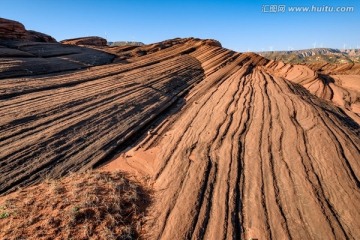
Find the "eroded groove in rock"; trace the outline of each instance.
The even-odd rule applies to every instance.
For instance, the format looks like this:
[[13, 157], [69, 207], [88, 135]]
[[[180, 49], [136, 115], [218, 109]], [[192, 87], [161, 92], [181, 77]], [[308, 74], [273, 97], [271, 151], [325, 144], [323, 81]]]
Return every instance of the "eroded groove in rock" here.
[[[158, 148], [159, 152], [156, 157], [154, 186], [158, 193], [149, 218], [148, 231], [153, 239], [186, 239], [190, 238], [213, 239], [232, 239], [237, 237], [266, 239], [299, 238], [355, 239], [359, 236], [357, 219], [360, 213], [356, 210], [352, 211], [359, 202], [358, 178], [359, 174], [359, 135], [348, 125], [343, 123], [344, 118], [351, 122], [351, 119], [327, 103], [310, 95], [304, 88], [281, 78], [271, 76], [261, 68], [255, 68], [250, 72], [234, 64], [228, 68], [220, 70], [219, 76], [208, 77], [191, 91], [187, 99], [188, 105], [173, 117], [174, 119], [156, 135], [147, 149]], [[346, 204], [351, 214], [344, 214], [339, 210]]]
[[[1, 140], [0, 144], [2, 180], [1, 191], [6, 191], [20, 183], [25, 184], [50, 171], [55, 177], [70, 171], [78, 170], [91, 163], [95, 163], [103, 157], [113, 148], [122, 142], [138, 128], [152, 119], [174, 98], [179, 97], [196, 82], [202, 79], [203, 71], [200, 64], [196, 59], [189, 56], [174, 56], [161, 62], [130, 71], [115, 73], [110, 76], [100, 77], [74, 85], [60, 87], [55, 89], [34, 91], [1, 101]], [[71, 78], [76, 79], [77, 74], [71, 74]], [[17, 83], [16, 79], [8, 81]], [[19, 172], [13, 170], [19, 168]]]
[[294, 82], [302, 85], [313, 94], [321, 98], [332, 102], [343, 109], [353, 120], [360, 124], [360, 113], [359, 109], [360, 103], [359, 101], [360, 97], [360, 80], [358, 72], [358, 66], [353, 68], [347, 64], [342, 70], [341, 67], [329, 66], [326, 65], [321, 67], [315, 66], [310, 64], [309, 66], [303, 65], [295, 65], [280, 63], [282, 62], [269, 61], [265, 65], [268, 72], [276, 76], [282, 77]]

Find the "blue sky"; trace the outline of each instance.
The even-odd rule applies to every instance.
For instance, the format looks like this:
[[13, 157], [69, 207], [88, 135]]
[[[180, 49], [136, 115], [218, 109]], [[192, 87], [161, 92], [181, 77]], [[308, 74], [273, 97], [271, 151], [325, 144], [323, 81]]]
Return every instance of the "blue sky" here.
[[[110, 0], [55, 0], [0, 0], [0, 17], [16, 20], [21, 22], [29, 29], [46, 33], [60, 40], [77, 37], [88, 36], [100, 36], [112, 41], [120, 40], [141, 41], [145, 43], [151, 43], [177, 37], [188, 37], [211, 38], [219, 40], [223, 46], [238, 51], [248, 51], [302, 49], [323, 46], [337, 48], [360, 46], [360, 0], [340, 1], [324, 1], [320, 0], [304, 1], [256, 0], [251, 1], [229, 0], [200, 0], [196, 1], [184, 0], [180, 1]], [[289, 12], [287, 8], [286, 13], [266, 13], [262, 12], [263, 5], [279, 5], [291, 6], [354, 6], [354, 12], [346, 13], [313, 12], [299, 13]]]

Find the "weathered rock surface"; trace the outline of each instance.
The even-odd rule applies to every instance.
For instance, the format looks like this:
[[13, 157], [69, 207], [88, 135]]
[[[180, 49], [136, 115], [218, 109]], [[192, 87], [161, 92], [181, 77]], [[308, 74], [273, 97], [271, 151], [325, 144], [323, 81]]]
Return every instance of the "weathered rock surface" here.
[[24, 25], [18, 22], [2, 18], [0, 18], [0, 38], [17, 39], [24, 39], [27, 33], [27, 32], [25, 29]]
[[349, 64], [338, 65], [324, 64], [296, 65], [286, 64], [274, 61], [270, 61], [265, 66], [273, 75], [285, 78], [294, 82], [300, 84], [313, 94], [325, 100], [332, 101], [335, 105], [340, 107], [360, 125], [360, 82], [359, 65]]
[[80, 38], [68, 39], [60, 41], [60, 42], [64, 44], [77, 45], [82, 45], [99, 46], [107, 46], [107, 40], [103, 38], [95, 36], [91, 36], [93, 37], [84, 37]]
[[[101, 168], [130, 172], [154, 189], [153, 205], [149, 208], [145, 230], [149, 239], [360, 239], [360, 127], [356, 122], [357, 87], [352, 84], [360, 79], [356, 73], [351, 81], [331, 80], [331, 76], [303, 65], [294, 65], [271, 61], [253, 53], [238, 53], [223, 48], [215, 41], [189, 38], [169, 40], [151, 45], [101, 48], [104, 56], [118, 55], [114, 63], [67, 72], [56, 62], [57, 73], [40, 69], [42, 59], [61, 59], [82, 66], [91, 49], [59, 44], [22, 44], [13, 41], [3, 42], [0, 51], [4, 55], [0, 83], [0, 194], [41, 180], [45, 176], [60, 177], [70, 172], [96, 167], [112, 159]], [[34, 69], [33, 76], [15, 77], [23, 74], [24, 65]], [[352, 96], [342, 102], [338, 96], [348, 93]]]
[[55, 39], [45, 34], [34, 31], [27, 31], [22, 23], [2, 18], [0, 18], [0, 79], [11, 77], [28, 76], [81, 69], [110, 63], [114, 60], [115, 56], [100, 50], [68, 45], [57, 43]]
[[25, 29], [24, 25], [16, 21], [0, 18], [0, 39], [13, 39], [30, 41], [41, 42], [56, 42], [56, 40], [50, 36], [45, 34], [30, 30], [29, 31]]
[[66, 71], [87, 68], [93, 66], [111, 63], [115, 56], [113, 55], [99, 50], [75, 46], [56, 43], [48, 43], [24, 41], [2, 40], [0, 38], [0, 79], [9, 77], [30, 76], [49, 73]]

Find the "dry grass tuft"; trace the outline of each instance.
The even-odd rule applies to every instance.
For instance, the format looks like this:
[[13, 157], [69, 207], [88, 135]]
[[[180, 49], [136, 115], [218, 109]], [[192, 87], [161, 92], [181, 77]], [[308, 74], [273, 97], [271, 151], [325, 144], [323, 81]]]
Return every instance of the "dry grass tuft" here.
[[144, 212], [149, 204], [149, 193], [138, 184], [130, 181], [120, 172], [98, 172], [90, 171], [82, 174], [72, 174], [68, 177], [58, 180], [47, 179], [41, 184], [22, 190], [0, 199], [0, 239], [75, 239], [79, 240], [86, 239], [141, 239]]

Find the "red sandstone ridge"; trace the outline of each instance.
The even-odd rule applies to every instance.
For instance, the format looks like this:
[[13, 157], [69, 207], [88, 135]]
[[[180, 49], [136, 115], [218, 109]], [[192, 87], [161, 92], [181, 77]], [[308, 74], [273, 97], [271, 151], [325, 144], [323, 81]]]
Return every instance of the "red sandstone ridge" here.
[[16, 21], [0, 18], [0, 39], [4, 39], [23, 40], [39, 42], [56, 42], [56, 40], [52, 37], [48, 35], [34, 31], [25, 29], [24, 25]]
[[82, 45], [99, 46], [107, 46], [107, 40], [103, 38], [95, 36], [90, 36], [92, 37], [84, 37], [80, 38], [68, 39], [60, 41], [60, 42], [64, 44], [75, 45]]
[[[267, 59], [254, 53], [240, 53], [223, 48], [217, 41], [192, 38], [178, 38], [142, 46], [99, 47], [100, 51], [86, 47], [54, 43], [42, 43], [7, 41], [0, 43], [0, 194], [9, 194], [19, 188], [43, 182], [44, 177], [61, 178], [70, 173], [96, 168], [102, 171], [120, 171], [139, 181], [141, 185], [151, 190], [152, 201], [146, 212], [144, 224], [139, 232], [147, 239], [360, 239], [360, 127], [357, 122], [360, 116], [360, 79], [357, 67], [293, 65]], [[20, 224], [16, 230], [27, 232], [40, 226], [44, 219], [42, 205], [37, 202], [30, 221]], [[9, 202], [9, 210], [0, 207], [0, 215], [10, 223], [18, 223], [11, 214], [15, 206], [29, 206], [15, 198], [15, 202]], [[65, 178], [66, 184], [60, 199], [77, 199], [71, 190], [72, 178]], [[76, 191], [91, 190], [90, 204], [96, 201], [100, 189], [87, 189], [85, 184], [76, 185]], [[22, 197], [33, 189], [37, 193], [44, 189], [44, 184], [16, 194]], [[49, 210], [63, 203], [49, 200], [44, 206]], [[115, 191], [121, 187], [115, 187], [106, 179], [99, 184]], [[14, 238], [3, 230], [0, 237]], [[45, 231], [43, 226], [43, 234], [51, 239], [55, 238]], [[100, 60], [95, 67], [88, 60]], [[50, 196], [35, 199], [54, 199]]]
[[0, 18], [0, 79], [10, 77], [14, 77], [35, 75], [73, 70], [77, 70], [93, 66], [111, 63], [116, 56], [96, 49], [87, 48], [79, 46], [62, 44], [58, 43], [55, 39], [48, 35], [34, 31], [26, 30], [24, 26], [20, 23], [15, 21]]
[[24, 38], [27, 32], [25, 29], [24, 25], [20, 23], [15, 21], [9, 20], [2, 18], [0, 18], [0, 37], [2, 38], [15, 39], [19, 39]]

